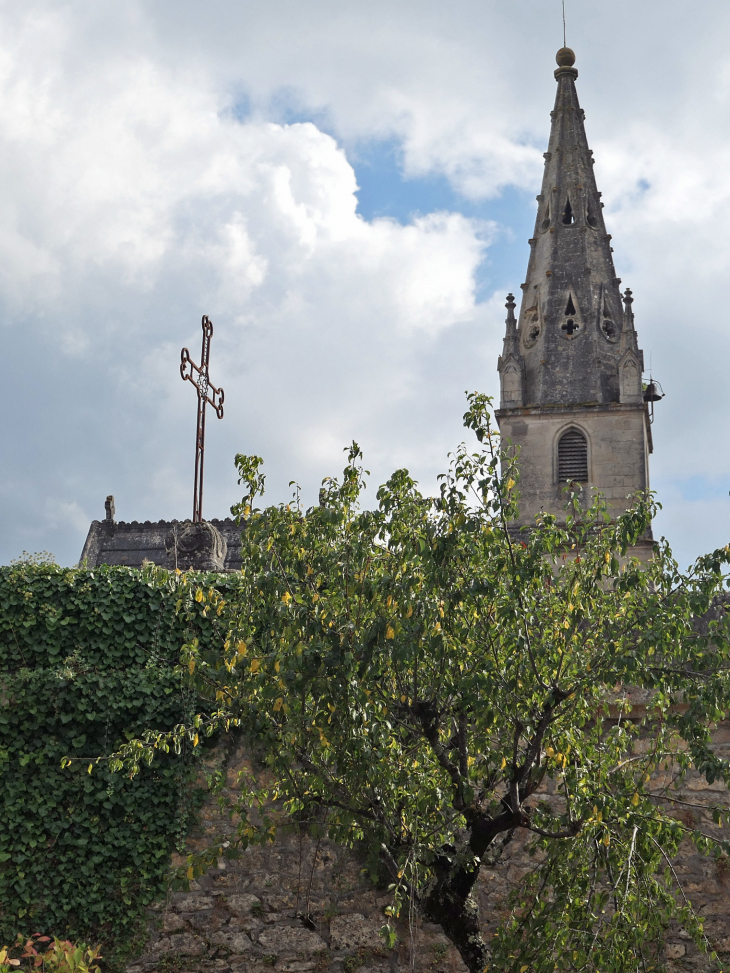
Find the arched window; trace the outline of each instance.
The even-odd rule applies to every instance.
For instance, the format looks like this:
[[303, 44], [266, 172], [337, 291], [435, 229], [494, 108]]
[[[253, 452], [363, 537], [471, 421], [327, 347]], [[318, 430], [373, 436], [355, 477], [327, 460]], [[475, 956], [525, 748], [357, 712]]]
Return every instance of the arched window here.
[[571, 429], [560, 438], [558, 445], [558, 478], [560, 482], [572, 481], [583, 482], [588, 482], [588, 450], [585, 436], [579, 430]]

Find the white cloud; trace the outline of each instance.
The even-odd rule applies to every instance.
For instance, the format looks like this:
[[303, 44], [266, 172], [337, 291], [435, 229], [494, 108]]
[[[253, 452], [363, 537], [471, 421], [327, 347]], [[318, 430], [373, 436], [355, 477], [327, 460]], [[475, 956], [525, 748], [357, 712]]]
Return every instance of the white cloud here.
[[[452, 213], [430, 213], [404, 226], [390, 219], [366, 222], [357, 214], [356, 181], [352, 167], [335, 139], [311, 123], [276, 124], [256, 116], [239, 122], [203, 71], [188, 75], [137, 51], [113, 50], [109, 59], [92, 58], [88, 71], [65, 65], [76, 37], [70, 4], [64, 30], [38, 47], [43, 56], [22, 70], [11, 44], [1, 54], [10, 66], [0, 77], [0, 113], [12, 121], [0, 136], [0, 207], [5, 213], [0, 299], [16, 331], [13, 335], [45, 408], [35, 417], [46, 455], [34, 455], [19, 429], [15, 455], [24, 471], [8, 505], [17, 518], [43, 522], [49, 534], [79, 534], [91, 508], [100, 517], [105, 493], [116, 492], [122, 519], [186, 515], [195, 398], [179, 379], [176, 362], [184, 342], [198, 358], [200, 312], [208, 312], [215, 324], [211, 378], [226, 389], [226, 421], [209, 423], [207, 509], [222, 515], [236, 494], [231, 460], [235, 451], [253, 449], [267, 455], [276, 498], [292, 475], [302, 478], [311, 493], [321, 477], [340, 468], [342, 447], [356, 434], [390, 457], [399, 450], [391, 435], [392, 413], [424, 386], [422, 355], [447, 331], [477, 323], [474, 274], [495, 227]], [[39, 33], [58, 28], [58, 16], [35, 24]], [[31, 361], [28, 344], [41, 341], [39, 357]], [[56, 398], [61, 396], [65, 417], [53, 415]], [[33, 125], [22, 124], [32, 105]]]
[[[14, 471], [3, 483], [6, 559], [27, 545], [22, 539], [48, 510], [47, 529], [78, 548], [79, 509], [100, 510], [106, 492], [117, 492], [122, 518], [186, 514], [194, 403], [175, 371], [180, 344], [199, 354], [198, 317], [209, 312], [215, 323], [212, 377], [226, 388], [227, 418], [209, 426], [208, 508], [222, 514], [236, 492], [230, 457], [239, 448], [266, 454], [275, 497], [295, 475], [314, 497], [317, 480], [340, 462], [339, 449], [355, 436], [365, 445], [377, 478], [405, 462], [427, 483], [459, 436], [463, 388], [495, 390], [504, 298], [475, 303], [474, 273], [487, 244], [497, 246], [496, 226], [454, 213], [426, 212], [408, 224], [359, 218], [352, 158], [373, 139], [395, 139], [409, 176], [440, 175], [472, 200], [495, 196], [505, 185], [538, 191], [554, 90], [552, 57], [562, 38], [557, 2], [472, 0], [448, 7], [437, 0], [239, 3], [233, 0], [140, 2], [30, 0], [0, 9], [0, 326], [12, 366], [8, 394], [15, 410], [3, 451]], [[718, 0], [705, 0], [702, 17], [688, 18], [681, 0], [621, 1], [569, 9], [569, 40], [578, 53], [579, 87], [620, 272], [634, 291], [640, 339], [669, 395], [657, 408], [653, 477], [678, 511], [676, 484], [690, 473], [730, 478], [725, 438], [730, 409], [726, 364], [730, 351], [724, 300], [730, 271], [728, 163], [730, 159], [730, 61], [724, 44], [730, 13]], [[696, 515], [664, 517], [688, 552], [706, 535], [686, 526]], [[692, 507], [722, 530], [714, 506]], [[512, 286], [518, 285], [528, 256], [527, 245]]]

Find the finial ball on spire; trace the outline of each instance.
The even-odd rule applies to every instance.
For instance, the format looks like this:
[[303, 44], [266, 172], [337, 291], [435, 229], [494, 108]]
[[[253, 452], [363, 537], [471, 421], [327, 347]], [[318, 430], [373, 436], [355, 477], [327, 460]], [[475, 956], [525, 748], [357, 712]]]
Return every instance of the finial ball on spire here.
[[572, 67], [575, 62], [575, 54], [571, 48], [563, 47], [556, 53], [556, 61], [559, 67]]

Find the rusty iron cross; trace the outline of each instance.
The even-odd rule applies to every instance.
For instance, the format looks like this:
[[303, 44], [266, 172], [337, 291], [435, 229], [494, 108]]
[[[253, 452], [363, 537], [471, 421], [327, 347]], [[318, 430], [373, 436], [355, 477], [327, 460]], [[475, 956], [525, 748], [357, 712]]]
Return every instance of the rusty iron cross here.
[[209, 374], [210, 342], [213, 334], [213, 325], [207, 316], [202, 316], [202, 334], [201, 367], [194, 363], [187, 348], [182, 348], [181, 355], [180, 373], [183, 380], [189, 381], [196, 386], [198, 399], [193, 510], [192, 522], [202, 522], [203, 479], [206, 405], [211, 404], [220, 420], [223, 416], [224, 391], [210, 383]]

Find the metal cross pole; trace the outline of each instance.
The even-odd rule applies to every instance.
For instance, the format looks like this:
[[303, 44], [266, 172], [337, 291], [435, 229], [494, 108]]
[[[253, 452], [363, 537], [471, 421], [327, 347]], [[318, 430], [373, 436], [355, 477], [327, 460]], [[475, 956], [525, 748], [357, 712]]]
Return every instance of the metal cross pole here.
[[210, 343], [213, 332], [213, 325], [206, 315], [202, 317], [202, 329], [203, 333], [201, 355], [201, 366], [196, 365], [191, 358], [187, 348], [182, 348], [180, 371], [182, 379], [189, 381], [196, 386], [198, 398], [193, 515], [192, 522], [202, 522], [203, 478], [205, 438], [205, 425], [206, 407], [208, 403], [213, 407], [219, 420], [223, 417], [224, 391], [212, 385], [209, 379], [209, 367]]

